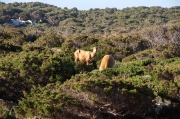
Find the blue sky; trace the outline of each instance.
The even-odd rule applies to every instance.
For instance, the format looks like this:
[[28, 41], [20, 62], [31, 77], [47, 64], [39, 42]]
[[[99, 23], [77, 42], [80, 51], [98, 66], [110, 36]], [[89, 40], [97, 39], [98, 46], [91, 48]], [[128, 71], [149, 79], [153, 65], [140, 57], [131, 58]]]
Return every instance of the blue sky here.
[[180, 6], [180, 0], [1, 0], [1, 2], [9, 3], [18, 2], [41, 2], [46, 3], [57, 6], [62, 8], [67, 7], [69, 9], [75, 7], [79, 10], [89, 10], [91, 8], [99, 8], [103, 9], [107, 7], [112, 8], [122, 9], [128, 7], [146, 6], [148, 7], [155, 6], [167, 7], [167, 8], [175, 6]]

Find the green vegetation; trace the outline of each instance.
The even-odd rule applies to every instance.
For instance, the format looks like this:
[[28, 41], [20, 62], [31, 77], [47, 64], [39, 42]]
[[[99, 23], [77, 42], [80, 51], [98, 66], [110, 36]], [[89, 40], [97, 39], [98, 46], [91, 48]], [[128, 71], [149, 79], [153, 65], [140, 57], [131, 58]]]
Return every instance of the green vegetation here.
[[164, 8], [156, 6], [149, 7], [141, 6], [137, 7], [125, 8], [121, 10], [116, 8], [110, 8], [100, 9], [98, 8], [86, 10], [79, 10], [75, 7], [71, 9], [66, 8], [59, 8], [56, 6], [51, 5], [38, 2], [19, 3], [17, 2], [6, 4], [0, 1], [0, 23], [9, 23], [13, 17], [13, 19], [31, 20], [36, 22], [41, 29], [46, 29], [50, 26], [58, 26], [59, 32], [60, 33], [66, 36], [70, 34], [77, 34], [81, 33], [90, 34], [96, 34], [103, 33], [105, 36], [114, 35], [118, 33], [126, 33], [130, 30], [135, 28], [138, 29], [159, 25], [166, 23], [178, 23], [180, 18], [179, 11], [180, 13], [180, 7], [176, 6], [169, 8]]
[[[31, 118], [35, 117], [42, 118], [82, 119], [103, 118], [103, 119], [114, 118], [130, 119], [135, 118], [162, 118], [160, 119], [180, 118], [180, 38], [180, 6], [170, 8], [154, 7], [138, 7], [126, 8], [119, 10], [115, 8], [95, 9], [90, 9], [86, 11], [81, 11], [76, 8], [69, 9], [67, 8], [59, 8], [55, 6], [38, 2], [20, 3], [12, 3], [6, 4], [0, 1], [0, 98], [0, 119], [12, 119]], [[91, 51], [94, 46], [97, 48], [97, 52], [92, 63], [88, 66], [84, 63], [80, 62], [74, 63], [74, 51], [78, 48]], [[108, 68], [101, 71], [98, 70], [102, 57], [107, 54], [111, 54], [115, 60], [115, 66], [112, 68]], [[9, 23], [11, 18], [19, 18], [27, 20], [30, 19], [39, 23], [34, 26], [29, 25], [25, 26], [14, 26]]]

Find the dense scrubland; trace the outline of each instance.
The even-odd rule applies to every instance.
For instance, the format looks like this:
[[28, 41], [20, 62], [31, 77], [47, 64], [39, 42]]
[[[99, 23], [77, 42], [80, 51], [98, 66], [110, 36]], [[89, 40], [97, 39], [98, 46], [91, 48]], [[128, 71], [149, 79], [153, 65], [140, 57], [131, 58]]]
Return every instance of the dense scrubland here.
[[[70, 9], [66, 8], [61, 8], [51, 5], [37, 2], [4, 4], [2, 1], [0, 4], [0, 118], [4, 119], [29, 118], [37, 117], [35, 118], [84, 119], [133, 119], [137, 118], [164, 119], [176, 119], [180, 118], [180, 7], [163, 8], [158, 6], [150, 7], [141, 6], [139, 7], [125, 8], [121, 10], [114, 8], [79, 10], [75, 8]], [[91, 51], [94, 46], [97, 50], [93, 62], [88, 65], [82, 62], [74, 62], [74, 53], [78, 48]], [[108, 68], [101, 71], [98, 70], [102, 57], [107, 54], [113, 55], [116, 65], [112, 68]], [[34, 26], [30, 25], [14, 26], [10, 23], [11, 18], [17, 19], [20, 18], [26, 20], [30, 19], [39, 23]]]

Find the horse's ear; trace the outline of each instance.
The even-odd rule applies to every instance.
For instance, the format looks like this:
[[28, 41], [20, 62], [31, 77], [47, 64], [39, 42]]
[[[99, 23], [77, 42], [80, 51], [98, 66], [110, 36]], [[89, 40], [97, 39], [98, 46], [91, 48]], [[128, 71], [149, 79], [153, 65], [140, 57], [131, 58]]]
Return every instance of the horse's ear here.
[[97, 51], [96, 47], [93, 47], [93, 52], [96, 52]]

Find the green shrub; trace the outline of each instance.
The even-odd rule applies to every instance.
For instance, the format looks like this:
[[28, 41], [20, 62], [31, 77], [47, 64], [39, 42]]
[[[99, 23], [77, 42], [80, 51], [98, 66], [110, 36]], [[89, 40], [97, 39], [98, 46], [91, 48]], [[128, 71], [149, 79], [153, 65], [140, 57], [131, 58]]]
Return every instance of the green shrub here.
[[71, 76], [76, 74], [78, 71], [78, 69], [75, 69], [74, 62], [68, 57], [64, 57], [66, 56], [62, 53], [54, 53], [49, 50], [44, 50], [40, 53], [36, 51], [27, 52], [23, 51], [18, 53], [10, 53], [5, 56], [0, 58], [0, 71], [1, 69], [0, 76], [2, 79], [1, 78], [0, 82], [2, 89], [0, 89], [0, 91], [2, 91], [6, 90], [6, 93], [3, 95], [9, 97], [10, 94], [15, 97], [16, 100], [20, 99], [22, 95], [22, 91], [29, 91], [32, 86], [45, 85], [49, 83], [55, 82], [58, 81], [62, 83], [71, 78]]
[[[31, 118], [35, 116], [39, 116], [45, 118], [59, 117], [60, 116], [60, 112], [62, 112], [65, 107], [69, 105], [77, 105], [73, 98], [74, 97], [69, 96], [59, 88], [52, 84], [48, 84], [47, 86], [43, 87], [32, 87], [30, 93], [24, 93], [24, 98], [19, 102], [19, 106], [15, 108], [15, 112], [24, 117], [29, 117]], [[56, 85], [59, 86], [59, 84]]]
[[57, 34], [57, 32], [56, 34], [54, 30], [50, 31], [47, 31], [42, 34], [41, 35], [34, 43], [39, 46], [44, 47], [52, 48], [55, 47], [61, 47], [61, 46], [65, 39], [60, 35]]

